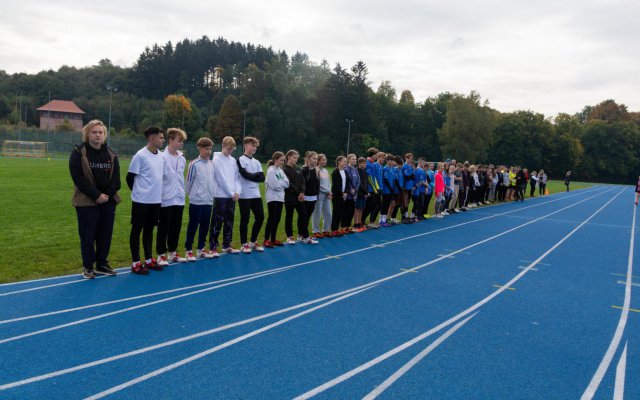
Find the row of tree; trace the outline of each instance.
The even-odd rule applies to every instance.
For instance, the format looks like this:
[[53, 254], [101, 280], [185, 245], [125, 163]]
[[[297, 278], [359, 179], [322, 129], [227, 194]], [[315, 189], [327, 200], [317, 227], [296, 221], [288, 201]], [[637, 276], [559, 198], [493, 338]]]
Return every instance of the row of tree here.
[[331, 68], [326, 61], [314, 64], [305, 54], [297, 53], [290, 57], [285, 52], [259, 46], [228, 41], [222, 38], [211, 40], [206, 36], [194, 41], [185, 39], [174, 46], [171, 42], [145, 49], [131, 69], [115, 66], [106, 58], [94, 66], [83, 68], [63, 66], [57, 71], [43, 71], [37, 74], [7, 74], [0, 70], [0, 120], [7, 124], [38, 125], [36, 109], [52, 98], [73, 100], [87, 113], [86, 119], [107, 119], [111, 93], [113, 134], [137, 135], [148, 125], [177, 126], [185, 128], [193, 139], [206, 134], [216, 140], [228, 134], [240, 138], [245, 134], [260, 137], [261, 156], [266, 157], [274, 151], [292, 148], [318, 150], [332, 157], [345, 152], [348, 144], [352, 152], [363, 154], [366, 148], [374, 146], [395, 154], [411, 151], [432, 160], [448, 158], [519, 165], [534, 169], [543, 168], [553, 176], [560, 176], [570, 169], [580, 179], [623, 183], [634, 178], [640, 165], [640, 114], [628, 111], [625, 105], [609, 100], [587, 107], [574, 115], [562, 114], [552, 117], [529, 111], [502, 113], [494, 109], [475, 92], [469, 94], [443, 93], [417, 103], [409, 89], [399, 94], [387, 80], [374, 89], [368, 79], [368, 68], [362, 61], [347, 69], [338, 64]]

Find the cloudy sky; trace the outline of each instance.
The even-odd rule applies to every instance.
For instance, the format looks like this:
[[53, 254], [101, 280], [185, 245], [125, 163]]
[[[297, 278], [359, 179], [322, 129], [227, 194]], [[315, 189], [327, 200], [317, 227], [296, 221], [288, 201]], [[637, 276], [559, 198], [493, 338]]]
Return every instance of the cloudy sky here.
[[264, 45], [292, 54], [296, 51], [306, 52], [315, 63], [325, 59], [332, 65], [338, 62], [348, 68], [360, 59], [368, 65], [372, 87], [376, 89], [381, 81], [389, 80], [398, 92], [409, 88], [418, 102], [444, 91], [467, 93], [474, 89], [495, 108], [502, 111], [529, 109], [551, 116], [561, 112], [576, 113], [585, 105], [593, 105], [610, 98], [625, 104], [633, 111], [640, 111], [640, 0], [582, 0], [548, 1], [498, 0], [420, 1], [416, 0], [226, 1], [183, 0], [170, 2], [161, 0], [51, 1], [22, 0], [3, 5], [3, 17], [0, 23], [0, 71], [33, 73], [45, 69], [57, 69], [62, 65], [89, 66], [106, 57], [121, 66], [131, 66], [145, 47], [157, 43], [176, 42], [184, 38], [196, 39], [203, 36]]

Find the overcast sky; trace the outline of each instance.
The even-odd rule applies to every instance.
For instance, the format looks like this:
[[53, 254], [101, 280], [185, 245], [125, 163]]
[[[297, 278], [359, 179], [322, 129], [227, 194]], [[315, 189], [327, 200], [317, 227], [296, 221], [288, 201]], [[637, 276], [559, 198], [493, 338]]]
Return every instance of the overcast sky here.
[[527, 109], [553, 116], [560, 112], [574, 113], [611, 97], [633, 111], [640, 111], [640, 0], [493, 1], [323, 0], [224, 1], [183, 0], [170, 2], [161, 0], [51, 1], [23, 0], [2, 5], [3, 15], [0, 25], [0, 69], [10, 73], [57, 69], [62, 65], [89, 66], [106, 57], [120, 66], [132, 66], [146, 46], [189, 38], [194, 40], [204, 35], [214, 38], [221, 36], [230, 41], [259, 44], [292, 54], [296, 51], [307, 53], [312, 61], [319, 63], [325, 58], [332, 66], [339, 62], [347, 69], [360, 59], [367, 64], [372, 87], [376, 90], [382, 80], [390, 80], [398, 93], [409, 88], [418, 102], [445, 91], [465, 93], [475, 90], [495, 108], [504, 112]]

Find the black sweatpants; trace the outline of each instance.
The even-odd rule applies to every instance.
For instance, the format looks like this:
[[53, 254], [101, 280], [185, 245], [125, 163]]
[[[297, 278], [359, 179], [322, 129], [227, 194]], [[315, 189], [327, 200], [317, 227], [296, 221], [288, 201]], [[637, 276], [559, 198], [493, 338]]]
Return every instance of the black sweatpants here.
[[111, 201], [100, 205], [84, 207], [76, 207], [78, 223], [78, 230], [80, 238], [80, 246], [83, 266], [92, 266], [95, 262], [99, 265], [107, 265], [110, 249], [115, 219], [116, 204]]
[[267, 221], [265, 229], [265, 240], [274, 241], [276, 240], [276, 237], [279, 223], [281, 219], [282, 211], [285, 202], [276, 201], [272, 201], [267, 203], [268, 215]]
[[177, 248], [181, 229], [184, 206], [170, 206], [166, 207], [161, 207], [159, 214], [159, 221], [156, 242], [156, 248], [157, 254], [164, 254], [168, 251], [171, 252], [175, 252]]
[[309, 221], [309, 217], [306, 213], [304, 202], [297, 202], [294, 204], [285, 204], [285, 232], [288, 237], [293, 237], [293, 217], [294, 211], [297, 212], [298, 216], [297, 222], [298, 234], [304, 238], [306, 238], [309, 236], [308, 225]]
[[377, 216], [376, 207], [378, 207], [379, 212], [379, 205], [377, 204], [378, 200], [378, 196], [376, 193], [370, 192], [368, 198], [367, 196], [365, 206], [362, 215], [362, 222], [366, 224], [367, 217], [371, 216], [371, 223], [375, 222]]
[[342, 196], [338, 195], [334, 195], [332, 199], [332, 206], [333, 208], [332, 213], [331, 230], [334, 231], [338, 230], [342, 221], [342, 216], [344, 209], [345, 201]]
[[131, 219], [130, 249], [132, 257], [132, 261], [136, 262], [140, 261], [140, 233], [142, 233], [142, 241], [145, 260], [152, 259], [153, 229], [158, 223], [161, 204], [148, 204], [132, 202]]
[[342, 228], [351, 227], [353, 218], [355, 211], [355, 200], [351, 199], [346, 199], [343, 205], [342, 215], [340, 225]]
[[214, 203], [209, 238], [209, 246], [211, 250], [219, 248], [219, 235], [222, 230], [223, 233], [222, 247], [226, 248], [231, 245], [235, 212], [235, 203], [232, 198], [214, 198]]
[[250, 239], [250, 242], [256, 242], [264, 220], [264, 212], [261, 198], [253, 198], [251, 199], [240, 199], [238, 200], [240, 211], [240, 224], [239, 231], [242, 244], [248, 243], [247, 241], [249, 220], [251, 211], [254, 215], [254, 222]]

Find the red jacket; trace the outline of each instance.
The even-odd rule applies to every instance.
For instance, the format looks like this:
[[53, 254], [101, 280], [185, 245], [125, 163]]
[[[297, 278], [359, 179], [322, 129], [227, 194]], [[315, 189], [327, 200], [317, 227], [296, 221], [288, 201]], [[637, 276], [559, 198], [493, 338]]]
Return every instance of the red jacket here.
[[444, 192], [445, 189], [444, 184], [444, 178], [441, 172], [439, 170], [435, 175], [435, 192], [436, 196]]

